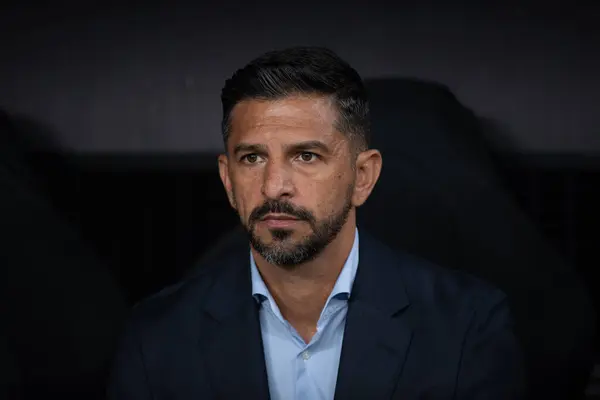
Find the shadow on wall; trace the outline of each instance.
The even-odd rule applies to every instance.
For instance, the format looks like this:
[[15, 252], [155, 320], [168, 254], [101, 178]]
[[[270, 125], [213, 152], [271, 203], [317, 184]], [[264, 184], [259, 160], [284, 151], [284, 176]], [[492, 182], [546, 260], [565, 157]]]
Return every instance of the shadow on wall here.
[[[76, 228], [67, 222], [54, 208], [44, 190], [56, 190], [45, 183], [50, 169], [37, 169], [35, 160], [50, 149], [51, 136], [38, 126], [20, 118], [16, 123], [9, 115], [2, 114], [0, 134], [0, 233], [2, 239], [2, 251], [0, 255], [0, 302], [3, 306], [3, 323], [0, 332], [0, 356], [1, 372], [0, 398], [27, 399], [48, 397], [101, 399], [103, 395], [107, 369], [111, 361], [115, 341], [127, 312], [127, 305], [120, 289], [105, 266], [81, 238]], [[58, 174], [64, 173], [57, 169], [51, 172]]]
[[515, 135], [506, 124], [501, 121], [483, 116], [478, 116], [482, 135], [485, 141], [493, 152], [498, 154], [509, 153], [517, 153], [519, 150], [517, 145], [514, 139]]
[[22, 114], [9, 114], [0, 110], [1, 127], [0, 140], [0, 165], [5, 171], [11, 171], [19, 179], [25, 180], [38, 190], [42, 191], [47, 200], [51, 200], [56, 190], [55, 184], [61, 184], [67, 178], [72, 177], [76, 170], [69, 157], [62, 149], [60, 144], [56, 140], [59, 136], [53, 129]]
[[591, 367], [595, 320], [590, 298], [578, 273], [549, 243], [539, 229], [517, 204], [512, 193], [507, 190], [499, 164], [501, 151], [511, 146], [500, 124], [478, 118], [461, 104], [449, 90], [440, 84], [406, 79], [367, 80], [371, 103], [374, 147], [382, 149], [385, 161], [381, 179], [372, 196], [359, 213], [359, 223], [393, 246], [405, 249], [445, 266], [466, 271], [493, 283], [507, 293], [517, 325], [517, 331], [525, 351], [535, 398], [573, 398], [574, 393], [582, 393]]

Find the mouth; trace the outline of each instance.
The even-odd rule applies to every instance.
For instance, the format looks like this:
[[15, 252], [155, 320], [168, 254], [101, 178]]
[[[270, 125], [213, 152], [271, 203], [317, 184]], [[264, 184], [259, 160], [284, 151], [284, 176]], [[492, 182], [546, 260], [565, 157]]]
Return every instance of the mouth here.
[[269, 214], [261, 219], [261, 223], [264, 223], [267, 227], [272, 228], [284, 228], [289, 227], [301, 221], [301, 220], [295, 217], [285, 214]]
[[271, 213], [266, 215], [266, 216], [262, 218], [263, 222], [265, 220], [299, 220], [299, 219], [293, 216], [287, 214]]

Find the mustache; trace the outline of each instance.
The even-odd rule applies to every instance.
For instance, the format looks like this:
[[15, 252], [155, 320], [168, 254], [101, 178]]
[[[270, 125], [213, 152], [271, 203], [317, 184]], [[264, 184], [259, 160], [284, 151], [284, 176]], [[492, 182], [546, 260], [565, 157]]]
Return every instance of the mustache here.
[[282, 214], [286, 214], [303, 221], [314, 222], [314, 218], [311, 212], [301, 207], [297, 207], [288, 202], [275, 201], [271, 200], [254, 209], [250, 215], [249, 222], [252, 224], [258, 221], [268, 214], [273, 213]]

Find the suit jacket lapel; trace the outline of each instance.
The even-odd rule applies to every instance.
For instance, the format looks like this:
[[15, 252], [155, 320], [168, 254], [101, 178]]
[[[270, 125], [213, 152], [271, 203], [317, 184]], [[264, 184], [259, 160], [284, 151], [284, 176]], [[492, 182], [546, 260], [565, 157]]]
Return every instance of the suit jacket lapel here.
[[349, 306], [335, 395], [335, 399], [382, 399], [391, 397], [402, 370], [412, 336], [408, 315], [404, 312], [409, 303], [397, 263], [397, 259], [391, 251], [361, 231], [359, 254], [359, 267], [349, 302]]
[[252, 296], [248, 249], [246, 244], [229, 256], [226, 261], [217, 267], [223, 270], [213, 287], [206, 304], [207, 319], [206, 328], [200, 340], [212, 388], [217, 393], [217, 398], [232, 399], [238, 398], [269, 399], [269, 393], [257, 304]]

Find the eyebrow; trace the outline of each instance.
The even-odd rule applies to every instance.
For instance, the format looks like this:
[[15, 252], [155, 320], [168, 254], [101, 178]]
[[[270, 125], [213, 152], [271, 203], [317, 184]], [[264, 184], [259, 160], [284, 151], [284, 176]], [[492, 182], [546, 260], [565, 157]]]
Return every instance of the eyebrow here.
[[233, 152], [236, 156], [237, 155], [242, 152], [257, 153], [266, 153], [267, 149], [265, 145], [258, 144], [254, 144], [240, 143], [235, 146]]
[[318, 150], [326, 154], [330, 154], [331, 152], [330, 148], [326, 144], [322, 142], [317, 140], [307, 141], [294, 144], [289, 146], [289, 148], [297, 152], [301, 151]]
[[[286, 146], [286, 152], [298, 152], [314, 150], [318, 150], [327, 155], [331, 153], [330, 149], [327, 145], [320, 141], [316, 140], [311, 140], [313, 141], [308, 141], [291, 144]], [[237, 155], [242, 152], [257, 153], [267, 153], [267, 146], [260, 144], [256, 144], [240, 143], [235, 146], [233, 153]]]

